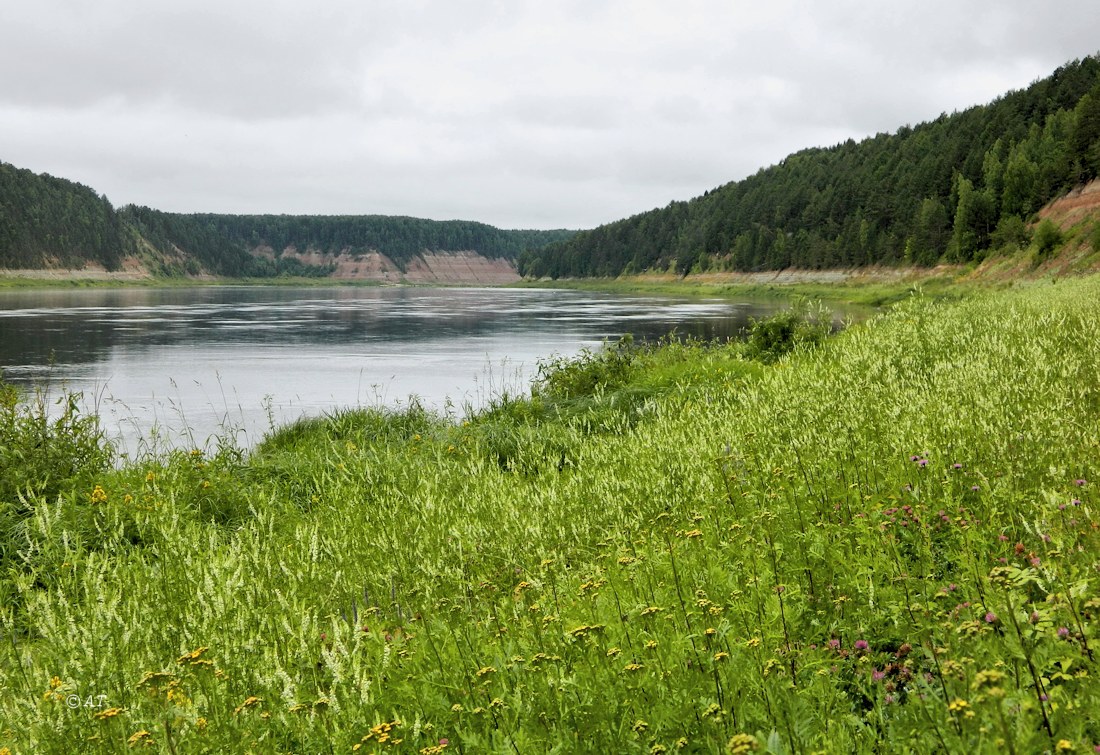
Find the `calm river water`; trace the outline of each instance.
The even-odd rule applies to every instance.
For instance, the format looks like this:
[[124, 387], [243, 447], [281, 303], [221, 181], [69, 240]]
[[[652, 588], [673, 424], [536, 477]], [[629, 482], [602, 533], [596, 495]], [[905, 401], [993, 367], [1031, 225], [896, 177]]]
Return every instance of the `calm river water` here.
[[199, 288], [0, 291], [0, 367], [4, 380], [32, 389], [45, 387], [56, 398], [63, 389], [81, 392], [86, 405], [99, 411], [106, 430], [129, 452], [136, 453], [155, 438], [155, 446], [209, 446], [218, 435], [232, 435], [241, 446], [253, 445], [273, 426], [341, 407], [399, 405], [416, 395], [425, 405], [458, 413], [504, 391], [525, 392], [539, 360], [555, 354], [570, 355], [630, 332], [637, 338], [657, 338], [673, 331], [698, 336], [736, 337], [749, 318], [775, 312], [779, 303], [689, 300], [548, 290], [510, 289], [207, 287]]

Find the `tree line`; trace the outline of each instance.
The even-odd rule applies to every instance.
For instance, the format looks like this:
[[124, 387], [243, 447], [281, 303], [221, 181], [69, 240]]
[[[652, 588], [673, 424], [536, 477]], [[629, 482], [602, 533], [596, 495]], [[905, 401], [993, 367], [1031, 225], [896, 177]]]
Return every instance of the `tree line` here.
[[[116, 210], [107, 199], [82, 184], [0, 163], [0, 269], [79, 268], [90, 262], [115, 271], [126, 257], [136, 255], [157, 273], [166, 276], [205, 273], [232, 277], [321, 276], [332, 273], [333, 265], [309, 265], [283, 253], [288, 250], [361, 254], [376, 251], [386, 255], [403, 269], [414, 256], [431, 251], [473, 251], [485, 257], [515, 259], [522, 251], [565, 240], [575, 232], [566, 230], [502, 230], [486, 224], [469, 221], [437, 221], [407, 217], [371, 215], [353, 216], [238, 215], [170, 213], [132, 204]], [[273, 259], [252, 254], [258, 247], [274, 250]]]
[[729, 183], [689, 201], [680, 201], [578, 234], [565, 241], [522, 253], [518, 262], [521, 274], [534, 277], [609, 276], [648, 270], [701, 271], [712, 269], [755, 271], [792, 267], [813, 269], [903, 263], [922, 265], [976, 260], [993, 251], [1027, 243], [1029, 219], [1047, 202], [1077, 184], [1100, 176], [1100, 57], [1092, 56], [1069, 63], [1024, 90], [1010, 92], [991, 103], [862, 140], [800, 151], [744, 180]]

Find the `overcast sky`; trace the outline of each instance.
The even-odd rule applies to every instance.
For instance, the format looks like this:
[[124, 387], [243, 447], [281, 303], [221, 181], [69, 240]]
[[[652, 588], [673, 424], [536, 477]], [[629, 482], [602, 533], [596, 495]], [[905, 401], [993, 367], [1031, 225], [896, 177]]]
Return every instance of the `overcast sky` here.
[[891, 131], [1025, 87], [1067, 61], [1100, 51], [1100, 12], [1095, 0], [897, 0], [856, 2], [847, 0], [658, 0], [437, 0], [294, 0], [3, 0], [0, 6], [0, 161], [86, 183], [119, 205], [134, 203], [179, 212], [390, 214], [478, 220], [507, 228], [586, 228], [689, 197], [779, 161], [791, 151]]

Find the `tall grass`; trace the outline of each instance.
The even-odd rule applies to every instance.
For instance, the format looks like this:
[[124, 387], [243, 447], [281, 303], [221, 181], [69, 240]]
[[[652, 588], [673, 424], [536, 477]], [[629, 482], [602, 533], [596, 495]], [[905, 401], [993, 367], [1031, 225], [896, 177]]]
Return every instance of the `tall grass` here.
[[1099, 520], [1095, 495], [1100, 417], [1100, 279], [1087, 279], [938, 303], [915, 299], [818, 345], [806, 342], [768, 365], [747, 359], [744, 345], [672, 344], [612, 349], [548, 367], [530, 399], [507, 399], [459, 423], [412, 408], [399, 412], [345, 412], [277, 432], [254, 452], [176, 453], [112, 470], [99, 466], [47, 495], [28, 485], [3, 574], [0, 742], [15, 752], [122, 752], [145, 747], [166, 752], [730, 752], [1085, 751], [1100, 742], [1100, 686], [1096, 681]]

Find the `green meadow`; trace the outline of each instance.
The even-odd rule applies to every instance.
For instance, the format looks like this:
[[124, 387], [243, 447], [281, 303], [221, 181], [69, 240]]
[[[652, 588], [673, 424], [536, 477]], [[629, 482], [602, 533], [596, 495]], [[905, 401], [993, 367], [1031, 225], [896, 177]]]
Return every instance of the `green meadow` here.
[[253, 449], [154, 451], [121, 464], [71, 396], [48, 412], [47, 399], [0, 389], [0, 753], [537, 753], [1092, 752], [1100, 741], [1100, 498], [1100, 277], [969, 293], [953, 302], [913, 294], [884, 313], [829, 337], [809, 307], [756, 324], [747, 343], [621, 343], [544, 366], [529, 396], [501, 396], [470, 417], [436, 416], [422, 409], [351, 409], [279, 429]]

